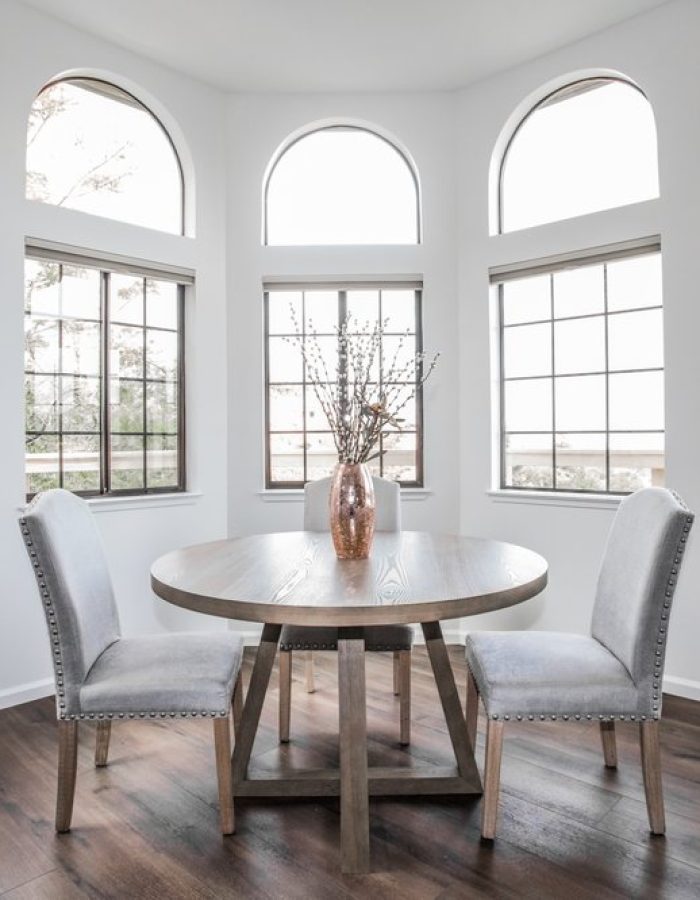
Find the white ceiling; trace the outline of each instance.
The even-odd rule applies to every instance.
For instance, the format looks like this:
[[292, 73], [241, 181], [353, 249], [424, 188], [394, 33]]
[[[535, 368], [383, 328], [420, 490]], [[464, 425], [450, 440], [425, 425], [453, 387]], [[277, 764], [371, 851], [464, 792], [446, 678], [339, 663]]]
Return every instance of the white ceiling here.
[[226, 90], [270, 91], [421, 90], [456, 88], [521, 63], [656, 6], [667, 0], [118, 0], [25, 0], [26, 3], [80, 28]]

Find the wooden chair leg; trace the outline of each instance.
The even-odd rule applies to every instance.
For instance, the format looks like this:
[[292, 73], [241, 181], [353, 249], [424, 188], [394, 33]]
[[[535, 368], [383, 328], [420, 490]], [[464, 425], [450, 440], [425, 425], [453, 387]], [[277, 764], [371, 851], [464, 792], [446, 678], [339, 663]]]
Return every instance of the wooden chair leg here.
[[482, 802], [481, 833], [482, 838], [490, 840], [495, 839], [497, 818], [504, 722], [488, 718], [487, 722], [484, 782], [484, 790]]
[[468, 735], [472, 751], [475, 751], [477, 727], [479, 695], [477, 685], [469, 669], [467, 671], [467, 686], [466, 707], [465, 711]]
[[290, 738], [291, 697], [292, 683], [292, 651], [280, 651], [279, 656], [279, 738], [280, 742], [288, 742]]
[[108, 760], [109, 746], [112, 724], [111, 720], [98, 721], [97, 725], [95, 749], [95, 766], [100, 767], [106, 767]]
[[398, 651], [398, 684], [400, 703], [400, 744], [404, 746], [410, 744], [411, 722], [411, 650]]
[[239, 734], [242, 713], [243, 709], [243, 691], [242, 676], [239, 672], [235, 685], [232, 700], [232, 716], [234, 737]]
[[399, 655], [400, 651], [393, 651], [393, 692], [395, 696], [398, 696], [400, 692], [399, 687]]
[[233, 834], [235, 830], [233, 796], [233, 789], [231, 759], [231, 712], [225, 717], [217, 717], [213, 721], [216, 764], [221, 832], [225, 835]]
[[665, 818], [662, 785], [659, 734], [659, 720], [647, 720], [640, 723], [640, 737], [642, 768], [650, 830], [652, 834], [661, 835], [665, 833]]
[[64, 833], [70, 831], [75, 790], [77, 767], [78, 733], [78, 724], [76, 720], [58, 722], [58, 777], [55, 828], [57, 832]]
[[311, 693], [315, 692], [314, 668], [312, 651], [306, 651], [305, 656], [305, 673], [306, 689], [307, 693]]
[[617, 768], [617, 757], [616, 742], [615, 725], [614, 721], [602, 721], [600, 724], [600, 732], [605, 766], [609, 768]]

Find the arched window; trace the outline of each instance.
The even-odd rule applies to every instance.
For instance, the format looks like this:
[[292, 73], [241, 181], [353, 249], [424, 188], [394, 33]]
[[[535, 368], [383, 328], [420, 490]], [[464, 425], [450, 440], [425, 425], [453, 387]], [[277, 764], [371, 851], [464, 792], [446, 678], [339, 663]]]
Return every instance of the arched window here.
[[272, 166], [265, 188], [265, 244], [277, 245], [416, 244], [420, 239], [418, 186], [414, 171], [405, 156], [389, 141], [368, 130], [352, 126], [334, 126], [319, 129], [303, 136], [287, 147]]
[[69, 78], [49, 84], [37, 96], [32, 106], [28, 122], [26, 197], [30, 199], [176, 234], [183, 233], [183, 185], [180, 163], [170, 138], [154, 115], [129, 93], [109, 83], [89, 78]]
[[629, 82], [610, 78], [590, 78], [571, 84], [552, 93], [538, 104], [522, 121], [512, 137], [502, 161], [500, 184], [500, 232], [508, 232], [655, 198], [659, 195], [656, 130], [652, 109], [643, 93]]

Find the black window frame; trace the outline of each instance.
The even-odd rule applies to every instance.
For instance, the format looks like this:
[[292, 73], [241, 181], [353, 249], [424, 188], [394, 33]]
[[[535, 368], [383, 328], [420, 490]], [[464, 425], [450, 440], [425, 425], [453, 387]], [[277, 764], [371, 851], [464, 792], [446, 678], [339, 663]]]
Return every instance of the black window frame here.
[[[421, 280], [404, 283], [392, 281], [380, 281], [324, 284], [304, 281], [297, 283], [266, 283], [263, 288], [264, 352], [264, 382], [265, 404], [264, 428], [265, 466], [265, 490], [301, 490], [311, 479], [305, 478], [300, 481], [277, 481], [272, 479], [271, 454], [271, 435], [277, 433], [303, 435], [303, 457], [304, 477], [307, 473], [307, 446], [306, 435], [310, 433], [330, 433], [330, 429], [317, 432], [306, 427], [305, 403], [306, 389], [308, 385], [304, 364], [301, 384], [304, 401], [304, 427], [297, 431], [272, 432], [270, 426], [270, 387], [279, 383], [270, 381], [270, 338], [285, 336], [277, 334], [271, 335], [269, 328], [269, 293], [283, 290], [296, 291], [302, 293], [302, 334], [304, 333], [306, 318], [303, 306], [305, 293], [322, 290], [330, 290], [338, 293], [338, 326], [344, 321], [347, 311], [347, 292], [357, 290], [377, 290], [379, 295], [379, 314], [381, 319], [382, 290], [413, 290], [415, 298], [415, 353], [423, 352], [423, 334], [422, 317], [423, 285]], [[419, 383], [415, 396], [415, 429], [407, 429], [405, 433], [416, 434], [415, 467], [417, 477], [413, 480], [396, 482], [403, 488], [424, 488], [424, 415], [423, 388]], [[378, 459], [380, 477], [383, 473], [384, 453]], [[401, 332], [387, 332], [386, 337], [400, 336]], [[422, 365], [417, 368], [417, 382], [422, 374]], [[379, 450], [383, 449], [384, 438], [380, 437]]]
[[[89, 268], [99, 272], [100, 292], [100, 306], [99, 321], [100, 327], [100, 369], [97, 378], [99, 382], [99, 432], [68, 432], [63, 430], [61, 404], [59, 404], [57, 431], [36, 433], [55, 435], [59, 442], [58, 487], [64, 487], [63, 453], [63, 437], [83, 434], [98, 437], [100, 450], [99, 490], [71, 491], [77, 495], [89, 499], [148, 496], [185, 492], [187, 489], [185, 411], [185, 288], [193, 281], [189, 278], [178, 278], [177, 273], [120, 263], [112, 265], [105, 259], [96, 260], [71, 253], [63, 255], [53, 251], [43, 253], [28, 246], [24, 259], [74, 268]], [[143, 438], [143, 488], [113, 488], [111, 482], [111, 438], [125, 433], [111, 431], [110, 402], [110, 327], [113, 323], [110, 314], [110, 279], [112, 275], [125, 275], [143, 280], [143, 326], [132, 326], [142, 329], [144, 345], [142, 376], [129, 379], [143, 384], [143, 432], [129, 432], [131, 436]], [[146, 373], [147, 363], [146, 343], [148, 331], [164, 331], [177, 334], [177, 429], [175, 433], [147, 431], [147, 383], [161, 383], [160, 379], [149, 378]], [[177, 455], [177, 484], [148, 487], [148, 437], [175, 436]], [[147, 285], [148, 281], [167, 281], [176, 285], [177, 295], [177, 329], [170, 329], [146, 324]], [[63, 317], [58, 315], [60, 352]], [[53, 377], [75, 376], [75, 373], [52, 372]], [[33, 374], [23, 366], [24, 378]], [[36, 493], [25, 493], [28, 503]], [[27, 430], [25, 421], [25, 436], [35, 433]], [[24, 318], [32, 314], [24, 311]]]
[[[610, 436], [618, 434], [658, 434], [664, 437], [664, 472], [666, 421], [662, 429], [611, 429], [609, 413], [610, 404], [609, 387], [610, 375], [632, 373], [661, 372], [665, 379], [665, 364], [659, 367], [648, 367], [626, 370], [610, 369], [608, 332], [610, 318], [619, 315], [657, 310], [664, 312], [663, 293], [660, 304], [616, 310], [608, 310], [608, 289], [607, 264], [648, 255], [662, 256], [660, 243], [656, 242], [626, 250], [601, 251], [591, 254], [574, 255], [564, 263], [538, 261], [530, 266], [526, 263], [508, 268], [507, 274], [499, 274], [497, 270], [491, 272], [491, 281], [498, 293], [498, 348], [499, 458], [498, 490], [559, 495], [564, 494], [627, 496], [630, 491], [610, 490]], [[605, 367], [601, 371], [555, 374], [554, 323], [574, 320], [602, 318], [604, 322]], [[599, 374], [605, 378], [605, 429], [558, 430], [556, 426], [556, 383], [558, 378], [580, 377]], [[557, 487], [557, 436], [564, 434], [596, 434], [605, 436], [605, 487], [596, 489]], [[602, 312], [554, 317], [554, 276], [564, 270], [596, 265], [603, 266], [604, 303]], [[552, 487], [507, 484], [507, 437], [512, 434], [552, 436]], [[551, 381], [552, 425], [551, 430], [506, 430], [505, 384], [515, 381], [542, 380], [546, 378]], [[549, 324], [551, 328], [551, 373], [547, 375], [505, 376], [505, 330], [536, 324]], [[549, 276], [549, 289], [550, 313], [548, 318], [516, 323], [504, 324], [504, 283], [522, 278], [543, 275]]]

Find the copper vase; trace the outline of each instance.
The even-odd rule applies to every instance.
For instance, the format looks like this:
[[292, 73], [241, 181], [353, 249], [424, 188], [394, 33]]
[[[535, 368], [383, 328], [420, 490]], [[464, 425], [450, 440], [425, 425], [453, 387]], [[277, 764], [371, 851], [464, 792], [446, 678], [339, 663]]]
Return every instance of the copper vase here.
[[373, 539], [375, 523], [375, 499], [372, 478], [365, 464], [338, 463], [334, 472], [331, 485], [330, 498], [330, 522], [332, 538], [337, 556], [340, 560], [353, 559], [366, 559], [369, 555]]

